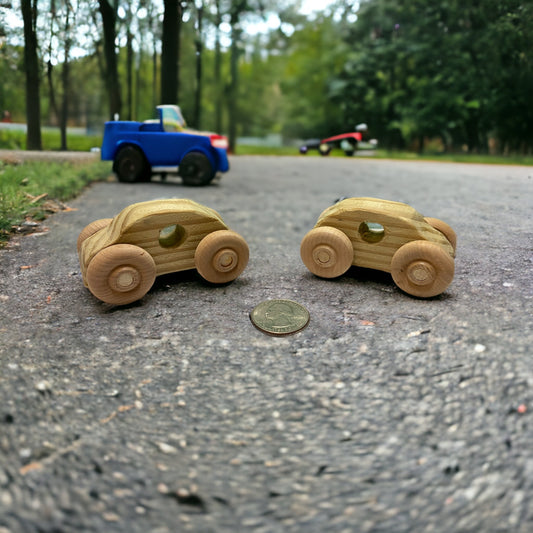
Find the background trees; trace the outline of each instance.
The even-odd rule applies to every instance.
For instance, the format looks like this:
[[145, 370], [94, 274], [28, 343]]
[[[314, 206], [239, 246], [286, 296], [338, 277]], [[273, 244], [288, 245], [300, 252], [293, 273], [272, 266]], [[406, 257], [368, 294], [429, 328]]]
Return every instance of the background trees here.
[[[152, 117], [158, 103], [179, 103], [192, 126], [228, 133], [233, 147], [238, 136], [259, 136], [277, 132], [287, 139], [320, 137], [354, 129], [356, 123], [365, 122], [383, 147], [396, 148], [515, 152], [533, 152], [533, 3], [529, 0], [437, 0], [338, 0], [314, 15], [302, 15], [298, 0], [130, 0], [11, 0], [0, 7], [0, 69], [3, 82], [0, 91], [0, 106], [20, 122], [28, 121], [28, 146], [39, 147], [39, 124], [80, 126], [100, 132], [104, 121], [117, 114], [126, 119], [142, 120]], [[28, 78], [25, 102], [18, 89], [23, 71]], [[254, 30], [259, 22], [268, 22], [267, 29], [259, 33]]]

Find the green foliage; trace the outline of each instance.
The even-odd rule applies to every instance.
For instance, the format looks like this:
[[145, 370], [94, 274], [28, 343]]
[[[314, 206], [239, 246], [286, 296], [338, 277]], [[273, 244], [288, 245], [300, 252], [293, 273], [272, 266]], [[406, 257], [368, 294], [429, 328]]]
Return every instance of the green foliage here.
[[[344, 97], [344, 82], [335, 78], [345, 62], [347, 49], [340, 38], [339, 25], [335, 23], [333, 16], [321, 15], [317, 20], [308, 22], [292, 35], [287, 51], [288, 55], [281, 86], [285, 100], [285, 118], [282, 131], [286, 137], [323, 137], [337, 133], [346, 129], [350, 130], [354, 128], [355, 123], [346, 111], [348, 102]], [[330, 96], [343, 92], [343, 97], [333, 102]]]
[[440, 137], [447, 148], [458, 148], [466, 144], [470, 151], [487, 151], [489, 137], [498, 138], [501, 148], [533, 150], [533, 105], [529, 94], [533, 85], [532, 4], [511, 0], [490, 0], [486, 2], [470, 0], [429, 3], [424, 0], [368, 0], [361, 3], [356, 24], [351, 29], [348, 39], [353, 47], [338, 78], [342, 84], [334, 99], [341, 104], [349, 94], [358, 96], [350, 101], [349, 112], [361, 116], [361, 120], [369, 123], [374, 133], [383, 145], [399, 147], [417, 141], [420, 147], [427, 138]]
[[19, 46], [2, 46], [0, 41], [0, 78], [2, 81], [0, 85], [0, 114], [6, 111], [10, 112], [13, 120], [24, 120], [25, 99], [25, 95], [21, 88], [24, 87], [24, 77], [23, 48]]
[[[42, 218], [44, 214], [42, 205], [45, 199], [54, 199], [65, 201], [77, 195], [83, 187], [92, 182], [106, 179], [111, 173], [110, 163], [99, 162], [87, 165], [75, 165], [64, 163], [35, 163], [16, 165], [0, 164], [0, 242], [7, 240], [12, 227], [21, 223], [25, 217]], [[37, 199], [43, 195], [43, 199]]]
[[[220, 86], [215, 86], [214, 5], [204, 1], [201, 120], [194, 125], [198, 31], [195, 5], [182, 2], [184, 13], [181, 29], [179, 71], [180, 80], [179, 103], [190, 125], [210, 130], [218, 129], [216, 105], [223, 107], [221, 133], [228, 134], [231, 110], [238, 134], [252, 137], [281, 132], [285, 138], [316, 138], [352, 130], [357, 123], [366, 122], [382, 147], [421, 149], [436, 141], [448, 151], [487, 151], [490, 141], [501, 153], [527, 153], [533, 151], [533, 100], [530, 95], [533, 84], [533, 3], [520, 0], [360, 0], [338, 0], [322, 12], [307, 18], [298, 12], [295, 1], [261, 3], [264, 12], [277, 12], [283, 25], [264, 36], [246, 35], [246, 17], [258, 17], [250, 3], [220, 2], [223, 19], [227, 24], [233, 9], [239, 9], [238, 76], [239, 82], [236, 109], [230, 106], [232, 88], [230, 66], [229, 32], [224, 33]], [[71, 55], [69, 92], [64, 96], [62, 83], [64, 39], [61, 15], [64, 3], [57, 4], [56, 20], [39, 2], [38, 32], [41, 57], [41, 117], [44, 126], [57, 126], [59, 119], [50, 103], [53, 85], [59, 106], [66, 95], [69, 103], [69, 126], [78, 126], [100, 135], [108, 115], [108, 97], [103, 79], [102, 21], [93, 1], [77, 0], [75, 45], [85, 47], [82, 57]], [[154, 117], [154, 108], [159, 102], [161, 76], [160, 53], [162, 2], [117, 2], [122, 18], [117, 20], [118, 69], [120, 81], [123, 119], [143, 120]], [[0, 112], [8, 108], [14, 121], [25, 122], [24, 67], [21, 29], [6, 27], [7, 41], [0, 48]], [[0, 130], [0, 147], [25, 148], [25, 139]], [[68, 149], [89, 149], [100, 144], [98, 137], [84, 141], [68, 134]], [[60, 139], [43, 131], [44, 149], [59, 149]], [[133, 72], [128, 78], [127, 35], [133, 36]], [[131, 106], [128, 99], [130, 80]]]

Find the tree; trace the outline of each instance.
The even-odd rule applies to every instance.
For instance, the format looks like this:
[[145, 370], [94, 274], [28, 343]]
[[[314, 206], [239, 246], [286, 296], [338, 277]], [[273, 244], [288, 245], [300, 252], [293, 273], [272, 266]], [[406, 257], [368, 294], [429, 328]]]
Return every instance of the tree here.
[[161, 93], [160, 104], [177, 104], [179, 100], [179, 71], [180, 49], [180, 34], [182, 18], [182, 6], [180, 0], [164, 0], [164, 13], [162, 33], [161, 76]]
[[26, 74], [26, 106], [27, 128], [27, 150], [42, 150], [41, 130], [40, 107], [40, 86], [38, 48], [36, 32], [37, 12], [37, 0], [21, 0], [21, 8], [24, 26], [24, 58]]
[[220, 37], [220, 26], [222, 22], [222, 17], [220, 5], [220, 0], [215, 0], [215, 17], [214, 21], [215, 29], [215, 48], [214, 71], [215, 106], [215, 131], [220, 132], [222, 131], [222, 95], [223, 95], [221, 79], [222, 65], [222, 57]]
[[105, 62], [104, 73], [106, 89], [108, 93], [109, 109], [111, 120], [115, 115], [120, 116], [122, 103], [121, 92], [118, 71], [117, 55], [115, 49], [118, 0], [111, 0], [113, 4], [108, 0], [98, 0], [100, 14], [102, 19], [103, 29], [104, 51]]
[[203, 0], [199, 0], [199, 4], [195, 5], [196, 11], [196, 23], [195, 46], [196, 69], [195, 70], [195, 99], [194, 106], [193, 125], [200, 130], [201, 124], [202, 96], [202, 89], [203, 77], [202, 73], [203, 47], [203, 36], [202, 32], [203, 28], [203, 21], [204, 9]]

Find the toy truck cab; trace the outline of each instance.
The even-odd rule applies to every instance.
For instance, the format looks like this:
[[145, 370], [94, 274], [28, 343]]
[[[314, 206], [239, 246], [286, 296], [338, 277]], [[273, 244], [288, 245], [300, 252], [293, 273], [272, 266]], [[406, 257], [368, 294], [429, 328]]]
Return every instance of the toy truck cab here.
[[341, 201], [325, 210], [320, 216], [315, 226], [303, 239], [301, 245], [301, 256], [304, 263], [311, 272], [320, 277], [333, 278], [344, 274], [351, 265], [379, 270], [391, 273], [394, 281], [402, 290], [414, 296], [425, 297], [435, 296], [443, 292], [453, 279], [456, 238], [454, 230], [444, 222], [433, 218], [425, 218], [414, 209], [406, 204], [371, 198], [350, 198]]
[[172, 105], [162, 105], [157, 107], [158, 119], [144, 122], [126, 121], [110, 121], [105, 123], [101, 155], [102, 160], [113, 161], [113, 169], [120, 181], [127, 182], [149, 181], [153, 173], [160, 168], [169, 169], [176, 169], [186, 185], [205, 185], [211, 182], [217, 173], [227, 172], [229, 168], [226, 137], [218, 134], [187, 129], [180, 107]]

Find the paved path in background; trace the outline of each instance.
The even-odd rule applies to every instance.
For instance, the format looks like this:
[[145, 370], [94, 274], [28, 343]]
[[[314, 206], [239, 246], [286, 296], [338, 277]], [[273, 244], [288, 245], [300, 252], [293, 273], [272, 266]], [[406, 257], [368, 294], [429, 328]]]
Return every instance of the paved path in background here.
[[99, 152], [62, 151], [33, 151], [0, 149], [0, 161], [4, 161], [11, 164], [16, 163], [20, 163], [26, 161], [41, 161], [70, 162], [85, 163], [93, 161], [98, 161], [100, 156]]
[[[533, 530], [532, 387], [532, 168], [327, 158], [232, 157], [232, 170], [212, 187], [184, 188], [179, 181], [133, 185], [111, 182], [94, 185], [70, 205], [76, 210], [60, 213], [47, 220], [48, 232], [16, 239], [0, 255], [0, 532], [277, 532], [529, 532]], [[194, 271], [161, 277], [142, 302], [116, 309], [97, 301], [82, 285], [75, 245], [79, 231], [94, 219], [112, 216], [134, 201], [186, 196], [218, 210], [230, 227], [243, 235], [250, 246], [251, 262], [241, 277], [227, 287], [208, 286]], [[425, 301], [400, 293], [388, 275], [355, 269], [336, 281], [313, 277], [299, 260], [299, 243], [323, 209], [340, 196], [372, 196], [407, 202], [426, 215], [445, 219], [459, 234], [455, 279], [444, 295]], [[266, 298], [290, 298], [306, 306], [312, 315], [308, 328], [292, 337], [268, 338], [250, 324], [249, 311]]]

